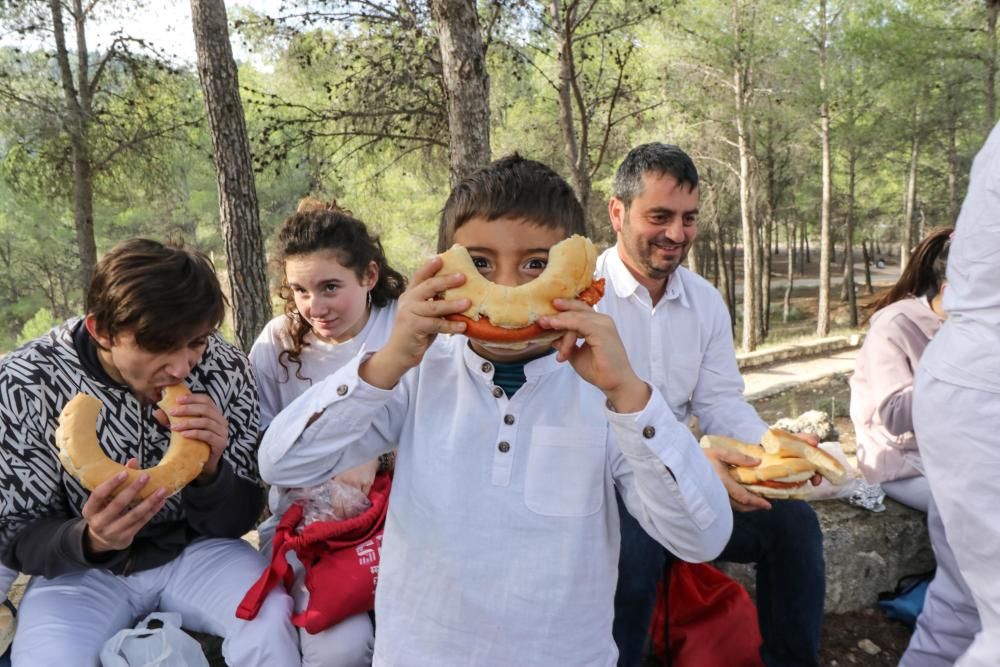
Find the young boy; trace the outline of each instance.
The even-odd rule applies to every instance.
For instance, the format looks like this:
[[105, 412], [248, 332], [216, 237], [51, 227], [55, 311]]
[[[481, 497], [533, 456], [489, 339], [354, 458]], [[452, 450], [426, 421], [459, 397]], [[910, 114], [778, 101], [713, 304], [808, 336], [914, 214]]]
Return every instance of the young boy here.
[[[619, 541], [615, 488], [647, 531], [688, 560], [711, 560], [730, 535], [732, 517], [725, 492], [687, 428], [675, 420], [661, 396], [633, 373], [612, 321], [580, 302], [556, 301], [560, 314], [542, 319], [543, 327], [570, 332], [554, 345], [535, 345], [519, 352], [489, 347], [460, 335], [466, 326], [443, 318], [468, 308], [468, 300], [436, 301], [434, 296], [465, 281], [461, 275], [435, 275], [441, 265], [438, 257], [423, 265], [400, 300], [395, 326], [386, 345], [372, 354], [363, 352], [349, 365], [315, 386], [274, 419], [259, 452], [264, 480], [289, 487], [315, 484], [399, 444], [395, 481], [386, 525], [376, 606], [375, 665], [615, 665], [618, 654], [610, 633]], [[467, 178], [451, 193], [442, 213], [439, 248], [463, 244], [484, 276], [504, 286], [524, 284], [543, 272], [551, 245], [584, 229], [584, 213], [567, 182], [542, 164], [514, 156], [497, 161]]]

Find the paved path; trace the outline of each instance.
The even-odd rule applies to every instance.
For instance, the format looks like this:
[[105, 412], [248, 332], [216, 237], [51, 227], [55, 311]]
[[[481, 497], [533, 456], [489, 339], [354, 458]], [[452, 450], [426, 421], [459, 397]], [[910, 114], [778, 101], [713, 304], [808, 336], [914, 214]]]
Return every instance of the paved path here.
[[858, 350], [854, 348], [848, 348], [822, 356], [776, 363], [767, 367], [748, 369], [742, 373], [745, 384], [745, 395], [748, 401], [758, 400], [801, 384], [812, 382], [836, 375], [852, 374]]

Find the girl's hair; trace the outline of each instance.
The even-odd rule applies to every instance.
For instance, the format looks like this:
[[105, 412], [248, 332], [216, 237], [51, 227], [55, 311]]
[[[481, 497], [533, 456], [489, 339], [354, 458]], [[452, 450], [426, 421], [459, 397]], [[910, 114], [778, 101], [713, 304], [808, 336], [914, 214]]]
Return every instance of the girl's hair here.
[[892, 288], [872, 303], [866, 321], [878, 311], [895, 302], [911, 296], [927, 296], [930, 300], [936, 296], [946, 279], [947, 260], [953, 228], [948, 227], [936, 230], [927, 235], [912, 251], [906, 268], [900, 278]]
[[280, 277], [279, 296], [284, 302], [284, 312], [287, 319], [286, 330], [292, 343], [292, 347], [281, 352], [279, 362], [288, 371], [287, 360], [297, 364], [296, 377], [303, 380], [301, 354], [308, 344], [304, 338], [313, 328], [297, 310], [285, 273], [285, 264], [288, 258], [324, 251], [332, 251], [341, 265], [354, 271], [359, 281], [363, 279], [368, 268], [373, 261], [378, 269], [378, 280], [369, 293], [369, 306], [384, 307], [399, 297], [406, 288], [406, 279], [388, 265], [379, 236], [370, 234], [365, 224], [351, 215], [350, 211], [338, 207], [336, 201], [324, 202], [308, 196], [300, 202], [295, 213], [282, 223], [276, 233], [272, 261], [276, 274]]

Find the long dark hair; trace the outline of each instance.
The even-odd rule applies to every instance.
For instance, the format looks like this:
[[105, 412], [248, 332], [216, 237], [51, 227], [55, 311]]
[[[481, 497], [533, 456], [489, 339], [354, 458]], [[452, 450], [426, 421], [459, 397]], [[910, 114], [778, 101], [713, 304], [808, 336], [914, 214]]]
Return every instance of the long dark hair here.
[[949, 227], [932, 231], [915, 247], [910, 256], [905, 270], [893, 287], [871, 304], [869, 314], [865, 319], [865, 323], [878, 311], [893, 303], [911, 296], [927, 296], [930, 300], [936, 296], [945, 280], [948, 254], [953, 228]]
[[354, 271], [359, 281], [364, 279], [368, 267], [374, 262], [378, 271], [377, 282], [370, 292], [370, 306], [384, 307], [399, 297], [406, 288], [406, 278], [389, 266], [379, 236], [370, 234], [364, 222], [353, 217], [349, 211], [338, 206], [335, 201], [327, 203], [308, 196], [300, 202], [295, 213], [285, 220], [277, 230], [272, 258], [275, 273], [281, 278], [277, 293], [284, 302], [284, 312], [287, 319], [285, 327], [292, 344], [291, 348], [282, 351], [278, 361], [288, 371], [288, 360], [296, 364], [296, 377], [303, 380], [301, 356], [303, 349], [310, 344], [304, 338], [313, 329], [306, 319], [299, 313], [285, 275], [285, 263], [288, 258], [323, 251], [333, 251], [341, 265]]

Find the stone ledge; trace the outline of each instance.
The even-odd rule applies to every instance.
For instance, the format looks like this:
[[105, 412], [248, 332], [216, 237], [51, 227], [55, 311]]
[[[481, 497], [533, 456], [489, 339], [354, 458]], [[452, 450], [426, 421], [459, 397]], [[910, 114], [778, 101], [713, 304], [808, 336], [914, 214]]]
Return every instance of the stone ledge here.
[[741, 371], [753, 368], [757, 368], [781, 361], [791, 360], [829, 353], [860, 346], [865, 336], [860, 333], [847, 336], [834, 336], [797, 344], [789, 344], [758, 351], [737, 354], [737, 364]]
[[[839, 501], [821, 501], [814, 504], [824, 537], [824, 552], [826, 563], [826, 583], [825, 612], [841, 613], [875, 606], [878, 592], [893, 590], [901, 576], [932, 570], [935, 562], [926, 527], [926, 515], [886, 498], [886, 512], [876, 513], [853, 507]], [[755, 571], [752, 565], [724, 563], [718, 566], [736, 579], [755, 596]]]

